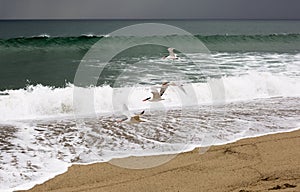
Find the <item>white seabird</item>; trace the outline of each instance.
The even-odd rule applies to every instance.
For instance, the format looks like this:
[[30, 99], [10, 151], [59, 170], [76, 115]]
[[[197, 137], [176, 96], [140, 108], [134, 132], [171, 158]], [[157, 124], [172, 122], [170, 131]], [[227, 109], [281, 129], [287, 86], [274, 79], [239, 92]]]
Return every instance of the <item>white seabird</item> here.
[[143, 100], [144, 101], [157, 102], [165, 99], [161, 98], [161, 97], [164, 93], [168, 87], [168, 85], [169, 87], [168, 82], [166, 82], [164, 83], [160, 86], [160, 92], [158, 92], [157, 87], [151, 87], [151, 89], [152, 97], [149, 97]]
[[169, 55], [162, 58], [167, 59], [172, 59], [175, 60], [180, 58], [178, 57], [177, 54], [174, 53], [174, 48], [168, 48]]
[[166, 89], [170, 86], [175, 86], [179, 88], [184, 94], [187, 94], [184, 88], [183, 89], [183, 85], [174, 83], [174, 82], [165, 82], [160, 86], [158, 88], [160, 88], [160, 91], [158, 92], [157, 87], [152, 87], [151, 88], [151, 92], [153, 96], [151, 97], [149, 97], [143, 100], [144, 101], [156, 102], [161, 101], [166, 99], [161, 98], [164, 93], [165, 93]]

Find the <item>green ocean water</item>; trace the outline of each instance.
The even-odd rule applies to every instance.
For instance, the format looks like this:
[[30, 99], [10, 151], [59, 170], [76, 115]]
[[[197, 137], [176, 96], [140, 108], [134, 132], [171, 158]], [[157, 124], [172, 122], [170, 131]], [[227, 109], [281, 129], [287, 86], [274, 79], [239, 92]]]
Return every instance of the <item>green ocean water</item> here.
[[[127, 20], [121, 21], [109, 20], [99, 21], [95, 20], [63, 21], [0, 21], [0, 74], [1, 78], [0, 85], [0, 90], [22, 88], [29, 84], [39, 84], [62, 87], [68, 82], [72, 83], [78, 66], [82, 58], [92, 45], [102, 38], [111, 38], [112, 42], [119, 42], [118, 37], [106, 37], [105, 35], [119, 28], [138, 23], [149, 22], [165, 23], [179, 27], [195, 35], [213, 53], [221, 52], [246, 53], [256, 52], [257, 53], [283, 53], [296, 54], [300, 52], [300, 21], [238, 21], [240, 20], [226, 21], [192, 20]], [[167, 50], [163, 47], [148, 46], [142, 49], [128, 50], [121, 56], [131, 62], [130, 59], [135, 58], [159, 58], [167, 54]], [[168, 41], [167, 36], [160, 41]], [[114, 72], [107, 70], [108, 75]], [[183, 38], [178, 35], [178, 39]]]
[[[43, 182], [67, 169], [70, 165], [80, 163], [105, 162], [111, 159], [130, 156], [171, 154], [191, 150], [198, 146], [205, 151], [207, 146], [228, 143], [244, 138], [299, 129], [300, 115], [300, 21], [280, 20], [276, 21], [240, 20], [119, 20], [73, 20], [59, 21], [41, 20], [39, 21], [0, 21], [0, 136], [0, 144], [2, 148], [0, 158], [0, 188], [10, 191]], [[206, 46], [207, 52], [181, 53], [176, 45], [194, 50], [193, 43], [195, 39], [182, 36], [165, 36], [135, 37], [108, 36], [110, 32], [129, 25], [146, 22], [165, 23], [179, 27], [191, 33]], [[163, 45], [168, 43], [170, 39], [175, 40], [174, 48], [180, 59], [163, 59], [168, 54], [167, 47], [151, 44], [131, 47], [115, 55], [99, 74], [99, 68], [103, 63], [98, 56], [113, 50], [128, 39], [143, 42], [157, 38]], [[163, 100], [159, 102], [143, 102], [144, 99], [152, 96], [151, 92], [158, 91], [164, 81], [171, 82], [169, 87], [162, 96]], [[86, 70], [79, 71], [87, 84], [97, 79], [97, 86], [80, 86], [73, 80], [81, 62], [86, 64]], [[143, 110], [145, 122], [138, 124], [132, 124], [118, 121], [132, 114], [140, 114]], [[98, 53], [96, 43], [102, 40], [109, 42], [107, 48]], [[89, 57], [83, 57], [92, 50], [96, 51]]]

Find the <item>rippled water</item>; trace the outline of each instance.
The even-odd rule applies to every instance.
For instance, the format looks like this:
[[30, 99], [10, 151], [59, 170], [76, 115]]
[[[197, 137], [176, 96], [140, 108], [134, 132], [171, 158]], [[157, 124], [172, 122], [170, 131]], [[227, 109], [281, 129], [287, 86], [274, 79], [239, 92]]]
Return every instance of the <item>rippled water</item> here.
[[[259, 99], [252, 101], [237, 102], [220, 105], [205, 105], [198, 107], [185, 108], [176, 110], [160, 111], [155, 109], [147, 111], [143, 117], [148, 122], [137, 124], [131, 124], [115, 122], [120, 116], [107, 116], [89, 117], [78, 119], [69, 118], [22, 121], [18, 121], [11, 124], [1, 125], [1, 171], [3, 182], [1, 188], [10, 183], [9, 188], [24, 183], [48, 177], [50, 167], [57, 167], [57, 162], [74, 163], [87, 163], [95, 161], [107, 161], [113, 157], [132, 155], [140, 155], [170, 153], [175, 153], [189, 150], [196, 146], [207, 146], [229, 142], [245, 137], [292, 130], [299, 127], [300, 115], [300, 97], [277, 97], [267, 99]], [[17, 179], [15, 174], [20, 174]]]

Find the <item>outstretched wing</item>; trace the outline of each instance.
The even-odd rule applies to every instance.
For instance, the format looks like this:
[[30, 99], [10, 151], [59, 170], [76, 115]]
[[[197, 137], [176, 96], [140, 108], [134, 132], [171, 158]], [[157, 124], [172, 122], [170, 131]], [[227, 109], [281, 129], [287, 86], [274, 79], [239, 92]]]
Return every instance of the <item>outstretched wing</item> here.
[[124, 113], [125, 111], [129, 111], [128, 106], [125, 104], [123, 104], [123, 109]]
[[127, 120], [129, 118], [125, 117], [119, 120], [116, 121], [118, 122], [122, 122]]
[[144, 114], [145, 110], [141, 111], [143, 112], [137, 113], [136, 112], [135, 116], [138, 115], [140, 116]]
[[182, 85], [178, 85], [178, 88], [183, 92], [185, 93], [183, 94], [187, 94], [185, 90]]
[[140, 114], [141, 115], [143, 115], [145, 111], [144, 109]]
[[184, 88], [182, 84], [174, 83], [176, 82], [172, 82], [170, 83], [169, 84], [169, 85], [178, 87], [184, 94], [187, 94], [185, 89]]
[[176, 57], [173, 51], [175, 49], [173, 48], [168, 48], [169, 56], [174, 57]]
[[125, 104], [123, 104], [122, 114], [124, 115], [128, 118], [129, 118], [133, 115], [129, 110], [127, 105]]
[[169, 82], [166, 82], [162, 84], [160, 91], [160, 96], [162, 96], [168, 87], [169, 86]]

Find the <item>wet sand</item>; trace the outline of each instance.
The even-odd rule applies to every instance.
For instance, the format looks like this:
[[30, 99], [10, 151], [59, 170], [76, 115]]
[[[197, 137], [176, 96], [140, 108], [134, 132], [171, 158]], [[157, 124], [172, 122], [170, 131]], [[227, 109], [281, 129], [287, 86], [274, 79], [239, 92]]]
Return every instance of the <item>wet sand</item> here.
[[[30, 192], [50, 191], [61, 192], [87, 191], [91, 192], [128, 191], [168, 191], [172, 192], [176, 191], [226, 191], [243, 192], [266, 191], [300, 191], [300, 130], [291, 132], [276, 134], [240, 140], [234, 143], [218, 146], [212, 146], [205, 154], [200, 154], [198, 149], [188, 152], [180, 154], [167, 163], [157, 167], [137, 170], [121, 168], [108, 163], [97, 163], [89, 165], [73, 165], [67, 172], [29, 190]], [[115, 162], [125, 163], [139, 160], [135, 158], [114, 159]], [[156, 159], [163, 158], [163, 156], [142, 157], [151, 161]]]

